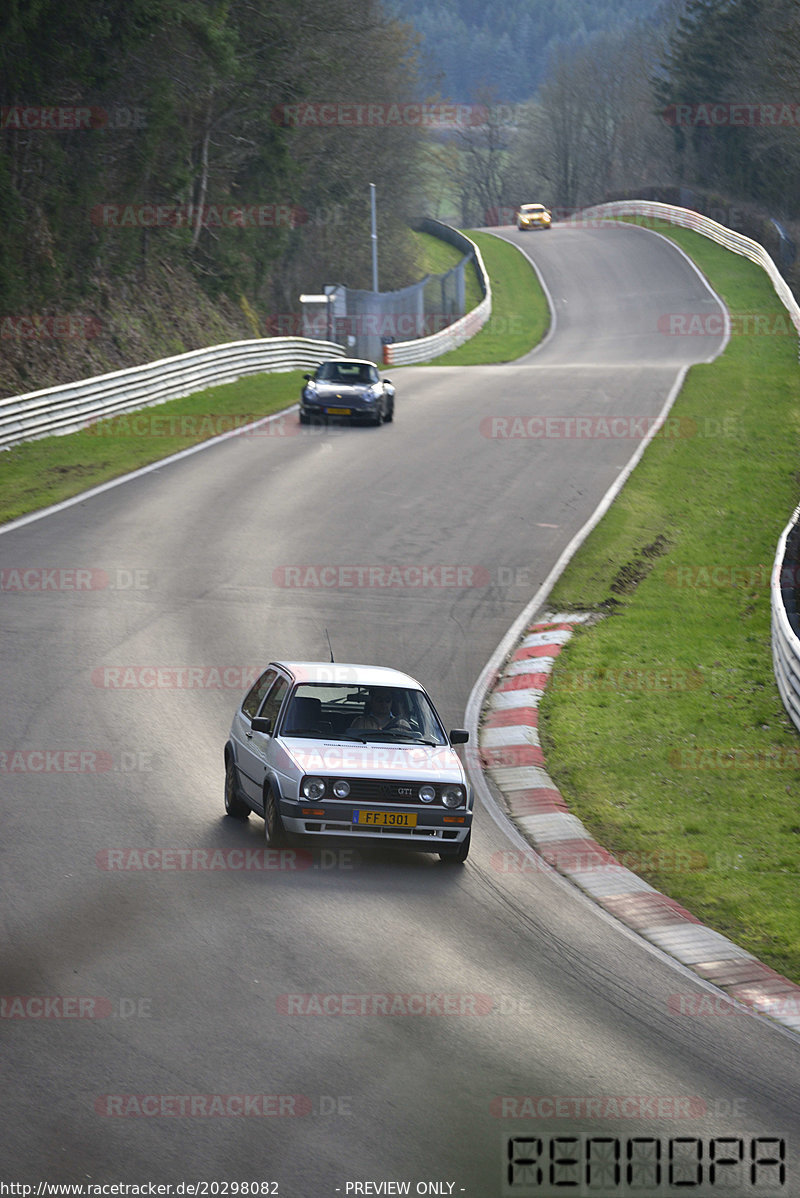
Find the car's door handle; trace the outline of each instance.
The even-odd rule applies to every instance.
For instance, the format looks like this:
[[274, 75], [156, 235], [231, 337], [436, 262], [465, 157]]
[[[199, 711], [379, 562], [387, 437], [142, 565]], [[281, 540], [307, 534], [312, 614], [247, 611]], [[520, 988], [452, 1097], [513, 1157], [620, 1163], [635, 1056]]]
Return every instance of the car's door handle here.
[[246, 732], [245, 735], [248, 740], [252, 740], [252, 732]]

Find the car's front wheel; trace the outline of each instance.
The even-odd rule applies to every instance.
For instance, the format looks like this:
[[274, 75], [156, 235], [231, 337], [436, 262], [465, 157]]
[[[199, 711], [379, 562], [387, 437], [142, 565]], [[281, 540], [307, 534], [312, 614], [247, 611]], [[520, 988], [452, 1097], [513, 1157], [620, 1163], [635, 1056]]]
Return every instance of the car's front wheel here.
[[471, 830], [462, 842], [454, 848], [450, 848], [439, 852], [440, 860], [447, 863], [459, 864], [465, 862], [468, 856], [470, 850]]
[[287, 836], [273, 790], [268, 786], [265, 790], [264, 803], [265, 835], [268, 844], [273, 847], [278, 847], [286, 843]]
[[226, 814], [234, 819], [247, 819], [249, 815], [249, 808], [238, 796], [237, 792], [235, 767], [230, 756], [226, 756], [225, 770], [224, 802]]

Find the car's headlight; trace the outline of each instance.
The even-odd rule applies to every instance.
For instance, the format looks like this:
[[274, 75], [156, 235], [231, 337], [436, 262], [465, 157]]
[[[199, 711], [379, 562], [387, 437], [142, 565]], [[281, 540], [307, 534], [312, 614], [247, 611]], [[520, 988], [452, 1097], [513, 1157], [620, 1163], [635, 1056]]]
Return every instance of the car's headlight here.
[[421, 801], [427, 803], [433, 802], [436, 796], [435, 788], [431, 784], [426, 784], [420, 787], [418, 794]]
[[462, 805], [465, 799], [465, 795], [464, 788], [458, 785], [444, 787], [442, 791], [442, 801], [445, 806], [449, 808], [454, 808]]
[[308, 777], [303, 780], [301, 789], [304, 797], [313, 801], [318, 801], [324, 796], [326, 787], [323, 779], [314, 777]]
[[335, 797], [341, 799], [346, 799], [350, 792], [350, 783], [343, 779], [338, 779], [333, 784], [332, 790]]

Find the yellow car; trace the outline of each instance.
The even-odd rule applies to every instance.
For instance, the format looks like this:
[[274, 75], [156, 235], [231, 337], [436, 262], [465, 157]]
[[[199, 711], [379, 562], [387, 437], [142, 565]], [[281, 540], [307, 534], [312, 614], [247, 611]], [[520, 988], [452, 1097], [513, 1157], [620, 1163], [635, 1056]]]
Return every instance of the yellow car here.
[[518, 229], [523, 231], [535, 228], [550, 229], [552, 219], [551, 212], [542, 204], [531, 203], [521, 205], [516, 216]]

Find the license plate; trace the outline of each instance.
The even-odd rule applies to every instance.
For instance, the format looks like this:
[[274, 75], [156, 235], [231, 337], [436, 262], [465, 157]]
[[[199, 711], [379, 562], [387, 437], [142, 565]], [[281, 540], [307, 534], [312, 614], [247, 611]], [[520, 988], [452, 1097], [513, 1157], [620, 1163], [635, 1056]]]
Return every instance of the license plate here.
[[417, 813], [412, 813], [372, 811], [371, 810], [353, 810], [352, 823], [361, 825], [382, 826], [413, 827], [417, 826]]
[[330, 407], [326, 409], [328, 414], [341, 415], [351, 415], [351, 409], [342, 407]]

